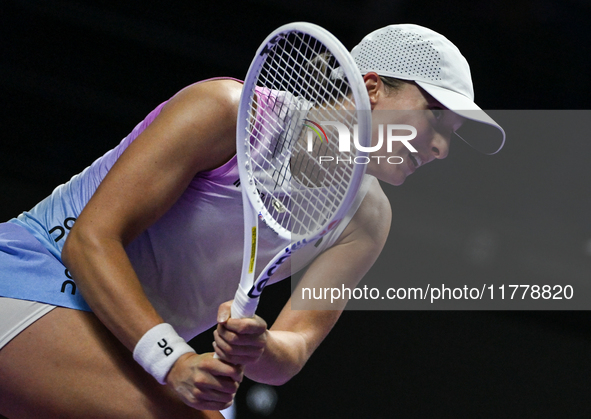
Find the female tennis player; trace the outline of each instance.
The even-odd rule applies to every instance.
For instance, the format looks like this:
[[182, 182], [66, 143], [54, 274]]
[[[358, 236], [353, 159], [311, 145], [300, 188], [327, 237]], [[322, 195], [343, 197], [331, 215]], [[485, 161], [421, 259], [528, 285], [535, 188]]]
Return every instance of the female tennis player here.
[[[190, 85], [156, 108], [118, 145], [31, 210], [0, 226], [0, 401], [0, 413], [10, 418], [220, 418], [219, 410], [229, 407], [244, 375], [258, 382], [279, 385], [297, 374], [337, 321], [341, 311], [292, 311], [288, 302], [271, 328], [258, 316], [245, 319], [230, 318], [230, 304], [239, 280], [243, 246], [241, 193], [236, 162], [236, 116], [243, 84], [233, 79], [214, 79]], [[314, 286], [320, 280], [355, 287], [380, 254], [390, 229], [391, 209], [377, 179], [398, 186], [419, 167], [448, 155], [451, 137], [463, 124], [495, 128], [497, 137], [487, 139], [492, 154], [505, 142], [503, 130], [474, 104], [468, 64], [457, 48], [441, 35], [417, 25], [392, 25], [367, 35], [352, 53], [363, 77], [373, 114], [374, 145], [378, 143], [378, 124], [398, 123], [388, 111], [414, 111], [411, 124], [417, 130], [412, 153], [402, 141], [385, 144], [374, 154], [395, 157], [401, 164], [383, 164], [385, 159], [372, 159], [355, 203], [341, 224], [306, 254], [308, 266], [300, 285]], [[198, 354], [185, 342], [216, 324], [214, 352]], [[259, 256], [274, 255], [283, 246], [262, 226], [259, 239]], [[270, 278], [273, 283], [291, 275], [290, 266], [283, 266]], [[259, 110], [273, 104], [260, 101]]]

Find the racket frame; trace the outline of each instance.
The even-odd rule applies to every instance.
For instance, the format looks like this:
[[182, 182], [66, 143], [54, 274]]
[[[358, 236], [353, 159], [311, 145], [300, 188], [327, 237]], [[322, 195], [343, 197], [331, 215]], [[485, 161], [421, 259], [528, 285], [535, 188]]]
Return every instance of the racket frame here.
[[[270, 278], [280, 265], [290, 258], [292, 253], [301, 247], [320, 238], [336, 227], [347, 212], [354, 200], [362, 181], [366, 164], [354, 164], [352, 179], [344, 198], [335, 213], [325, 223], [326, 227], [311, 237], [302, 239], [285, 247], [269, 262], [255, 281], [254, 277], [258, 244], [259, 218], [281, 238], [291, 242], [292, 236], [288, 230], [274, 220], [265, 208], [250, 172], [250, 163], [248, 155], [250, 140], [248, 128], [252, 102], [255, 94], [256, 83], [266, 58], [274, 46], [291, 32], [299, 32], [313, 37], [322, 43], [340, 64], [342, 71], [349, 82], [356, 109], [359, 140], [362, 146], [368, 147], [371, 140], [371, 109], [363, 78], [352, 56], [336, 37], [320, 26], [306, 22], [294, 22], [280, 27], [271, 33], [260, 46], [250, 66], [244, 81], [237, 119], [236, 150], [243, 201], [244, 221], [244, 251], [240, 283], [232, 307], [232, 317], [239, 318], [252, 317], [257, 307], [260, 294]], [[365, 152], [357, 151], [357, 156], [367, 156]]]

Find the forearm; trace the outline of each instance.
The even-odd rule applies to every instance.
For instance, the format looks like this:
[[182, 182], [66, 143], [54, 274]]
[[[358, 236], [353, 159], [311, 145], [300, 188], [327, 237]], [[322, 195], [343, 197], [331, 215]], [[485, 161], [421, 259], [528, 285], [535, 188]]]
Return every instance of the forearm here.
[[104, 238], [89, 238], [73, 230], [67, 240], [62, 257], [87, 302], [99, 319], [126, 347], [132, 350], [137, 342], [146, 331], [163, 321], [147, 298], [121, 242], [117, 240]]
[[266, 344], [263, 354], [256, 363], [250, 364], [245, 367], [245, 375], [252, 380], [262, 383], [273, 385], [281, 385], [288, 381], [300, 371], [308, 359], [309, 355], [306, 341], [303, 336], [298, 333], [285, 331], [269, 330], [268, 333]]

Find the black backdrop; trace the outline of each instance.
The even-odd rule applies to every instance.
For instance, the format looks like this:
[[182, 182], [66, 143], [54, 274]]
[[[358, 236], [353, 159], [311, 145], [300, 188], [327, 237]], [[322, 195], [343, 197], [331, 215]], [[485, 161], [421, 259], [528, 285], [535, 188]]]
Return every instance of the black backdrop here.
[[[34, 0], [3, 0], [0, 4], [0, 121], [2, 150], [0, 156], [0, 218], [4, 221], [27, 209], [121, 140], [149, 111], [183, 87], [200, 79], [222, 75], [243, 78], [256, 47], [273, 28], [290, 21], [305, 20], [325, 26], [350, 49], [369, 31], [390, 23], [419, 23], [443, 33], [460, 48], [471, 64], [477, 103], [485, 109], [590, 109], [590, 6], [585, 0], [423, 1], [345, 0], [280, 2], [264, 0], [197, 2]], [[272, 417], [486, 417], [589, 417], [591, 410], [588, 394], [591, 337], [588, 312], [436, 312], [348, 311], [302, 372], [289, 383], [276, 389], [279, 401]], [[591, 151], [587, 133], [541, 142], [527, 135], [512, 136], [509, 131], [507, 147], [495, 157], [479, 156], [463, 144], [453, 144], [450, 158], [419, 171], [395, 192], [399, 202], [435, 213], [442, 220], [449, 220], [468, 237], [494, 237], [494, 247], [510, 252], [527, 249], [537, 258], [527, 266], [551, 266], [558, 282], [571, 275], [588, 279], [591, 269], [588, 243], [591, 238], [588, 159]], [[411, 245], [401, 247], [391, 259], [396, 274], [443, 278], [459, 266], [469, 266], [475, 274], [508, 262], [503, 268], [536, 276], [517, 258], [506, 261], [490, 256], [485, 264], [476, 263], [465, 250], [451, 251], [441, 238], [434, 240], [417, 216], [406, 230], [392, 236]], [[290, 292], [288, 282], [267, 289], [259, 312], [271, 322]], [[246, 408], [245, 396], [252, 383], [245, 381], [237, 400], [239, 418], [257, 417]], [[192, 342], [207, 351], [212, 339], [204, 336]]]

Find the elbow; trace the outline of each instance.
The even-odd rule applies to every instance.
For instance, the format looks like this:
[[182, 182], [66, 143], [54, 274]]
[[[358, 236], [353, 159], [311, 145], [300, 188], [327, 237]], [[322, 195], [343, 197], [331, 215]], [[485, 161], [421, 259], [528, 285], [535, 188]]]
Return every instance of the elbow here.
[[99, 241], [95, 235], [75, 225], [66, 238], [66, 240], [62, 249], [61, 256], [63, 264], [71, 271], [75, 268], [76, 262], [83, 259], [84, 255], [88, 255], [100, 247]]
[[62, 249], [61, 256], [62, 261], [65, 266], [68, 267], [70, 266], [72, 260], [74, 260], [75, 256], [74, 254], [76, 247], [73, 242], [77, 241], [76, 240], [75, 234], [71, 231], [68, 235]]
[[263, 384], [274, 386], [281, 386], [285, 384], [298, 374], [301, 368], [289, 370], [286, 369], [278, 373], [275, 373], [271, 375], [254, 373], [246, 369], [245, 376], [253, 381]]
[[276, 386], [280, 386], [285, 384], [297, 375], [302, 369], [303, 365], [292, 364], [287, 368], [284, 369], [281, 373], [269, 378], [265, 384]]
[[272, 385], [278, 386], [286, 384], [288, 382], [298, 374], [301, 370], [301, 368], [297, 368], [299, 369], [292, 371], [288, 374], [283, 377], [280, 377], [277, 381], [276, 379], [276, 384], [274, 384]]
[[[245, 376], [254, 381], [264, 384], [278, 386], [285, 384], [298, 374], [302, 369], [306, 363], [309, 357], [306, 350], [305, 341], [302, 346], [297, 344], [300, 337], [293, 339], [296, 335], [292, 333], [287, 334], [281, 331], [282, 336], [266, 350], [257, 362], [245, 366]], [[291, 337], [291, 340], [284, 338]]]

